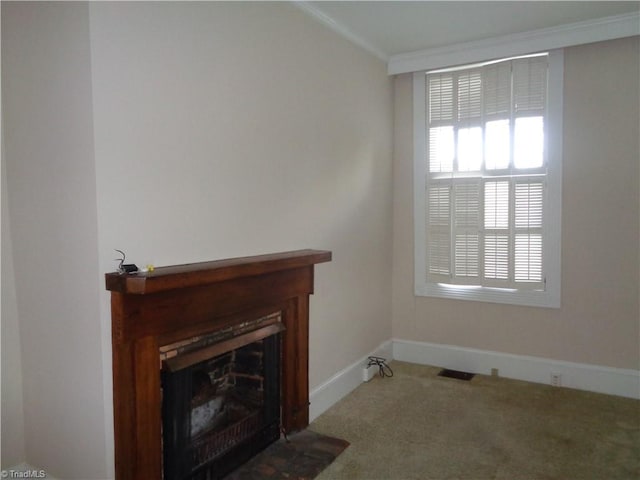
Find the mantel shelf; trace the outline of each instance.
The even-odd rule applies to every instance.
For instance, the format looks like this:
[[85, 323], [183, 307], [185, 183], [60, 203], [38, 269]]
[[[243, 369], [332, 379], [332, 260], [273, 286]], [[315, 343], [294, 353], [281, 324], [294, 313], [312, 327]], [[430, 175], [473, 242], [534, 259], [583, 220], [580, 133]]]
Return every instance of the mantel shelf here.
[[149, 272], [129, 274], [109, 273], [105, 275], [106, 281], [106, 289], [115, 292], [126, 294], [147, 294], [182, 288], [186, 288], [220, 282], [241, 277], [253, 276], [283, 270], [302, 267], [331, 261], [331, 251], [307, 249], [287, 252], [188, 264], [156, 268], [153, 272]]

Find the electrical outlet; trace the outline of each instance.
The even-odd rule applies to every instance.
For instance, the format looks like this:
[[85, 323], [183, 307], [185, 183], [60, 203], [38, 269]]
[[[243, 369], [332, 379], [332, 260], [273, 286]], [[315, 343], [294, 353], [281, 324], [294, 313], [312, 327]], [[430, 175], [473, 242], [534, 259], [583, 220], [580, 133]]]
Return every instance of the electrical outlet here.
[[562, 375], [558, 373], [551, 373], [551, 385], [556, 387], [560, 387], [562, 384]]
[[363, 368], [363, 382], [367, 382], [371, 380], [374, 377], [377, 372], [377, 367], [374, 365], [370, 366], [367, 366]]

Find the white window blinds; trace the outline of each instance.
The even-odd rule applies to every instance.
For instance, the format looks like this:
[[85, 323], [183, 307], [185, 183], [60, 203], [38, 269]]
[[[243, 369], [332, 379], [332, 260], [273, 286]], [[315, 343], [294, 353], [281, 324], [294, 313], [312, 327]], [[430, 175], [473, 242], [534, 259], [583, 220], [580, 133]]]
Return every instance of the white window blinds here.
[[544, 243], [545, 233], [547, 157], [545, 133], [547, 112], [548, 55], [539, 55], [526, 58], [512, 59], [477, 67], [427, 73], [424, 85], [425, 117], [425, 215], [425, 273], [427, 282], [456, 285], [470, 285], [501, 288], [545, 290], [545, 272]]

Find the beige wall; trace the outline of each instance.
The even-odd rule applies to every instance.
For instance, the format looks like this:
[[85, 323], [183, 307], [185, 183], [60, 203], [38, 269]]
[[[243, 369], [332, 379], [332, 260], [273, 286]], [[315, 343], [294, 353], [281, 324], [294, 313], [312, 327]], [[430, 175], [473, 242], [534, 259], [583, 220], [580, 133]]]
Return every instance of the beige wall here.
[[1, 426], [0, 445], [1, 459], [0, 468], [4, 468], [18, 464], [25, 460], [24, 420], [21, 351], [13, 261], [8, 210], [4, 147], [4, 139], [2, 145], [2, 185], [1, 266], [1, 366]]
[[13, 240], [19, 327], [22, 338], [26, 460], [58, 478], [107, 478], [113, 475], [109, 301], [102, 274], [116, 268], [114, 247], [125, 250], [132, 263], [166, 265], [305, 248], [331, 249], [333, 262], [316, 267], [316, 290], [311, 299], [310, 384], [314, 388], [391, 337], [390, 271], [391, 263], [392, 84], [384, 63], [322, 26], [289, 3], [204, 2], [146, 3], [2, 3], [2, 24], [3, 74], [4, 119], [11, 236]]
[[55, 476], [74, 478], [104, 477], [106, 471], [103, 382], [102, 377], [101, 336], [109, 334], [100, 329], [96, 206], [88, 30], [88, 8], [86, 4], [54, 3], [2, 3], [2, 82], [4, 146], [10, 227], [12, 248], [20, 339], [24, 410], [24, 432], [26, 460], [47, 470]]
[[562, 306], [558, 309], [533, 308], [413, 296], [412, 130], [411, 75], [402, 75], [395, 79], [394, 225], [393, 301], [393, 335], [397, 338], [629, 369], [638, 369], [639, 360], [639, 307], [638, 303], [639, 247], [639, 94], [639, 38], [635, 37], [565, 49], [562, 264]]
[[392, 82], [386, 75], [385, 64], [324, 27], [292, 5], [267, 3], [91, 3], [92, 58], [101, 269], [113, 270], [113, 248], [125, 249], [132, 261], [162, 265], [306, 248], [331, 249], [334, 262], [318, 265], [312, 306], [310, 385], [316, 386], [390, 337], [391, 166]]

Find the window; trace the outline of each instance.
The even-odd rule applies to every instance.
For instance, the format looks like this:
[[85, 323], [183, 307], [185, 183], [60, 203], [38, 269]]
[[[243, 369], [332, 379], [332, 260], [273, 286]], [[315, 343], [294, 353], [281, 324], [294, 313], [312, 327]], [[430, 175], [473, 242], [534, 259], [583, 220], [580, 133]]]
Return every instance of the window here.
[[414, 74], [415, 202], [415, 224], [416, 294], [421, 295], [537, 306], [558, 307], [560, 303], [560, 244], [562, 105], [562, 51], [555, 51], [461, 67]]

